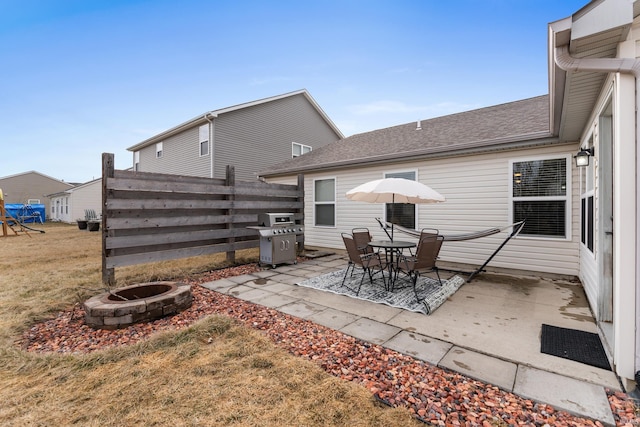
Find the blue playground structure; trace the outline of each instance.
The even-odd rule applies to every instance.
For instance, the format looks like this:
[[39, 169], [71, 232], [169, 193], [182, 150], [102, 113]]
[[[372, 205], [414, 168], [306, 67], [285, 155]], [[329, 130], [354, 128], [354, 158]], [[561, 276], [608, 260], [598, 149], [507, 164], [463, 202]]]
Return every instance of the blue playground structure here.
[[2, 189], [0, 189], [0, 222], [2, 233], [0, 237], [5, 237], [9, 235], [9, 229], [17, 236], [20, 232], [27, 234], [30, 238], [29, 231], [36, 231], [42, 233], [46, 232], [43, 230], [38, 230], [30, 227], [25, 224], [27, 221], [33, 223], [37, 221], [44, 223], [45, 219], [45, 206], [41, 204], [32, 205], [30, 204], [5, 204]]
[[10, 216], [16, 219], [21, 223], [44, 223], [46, 220], [46, 209], [44, 204], [5, 204], [5, 210]]

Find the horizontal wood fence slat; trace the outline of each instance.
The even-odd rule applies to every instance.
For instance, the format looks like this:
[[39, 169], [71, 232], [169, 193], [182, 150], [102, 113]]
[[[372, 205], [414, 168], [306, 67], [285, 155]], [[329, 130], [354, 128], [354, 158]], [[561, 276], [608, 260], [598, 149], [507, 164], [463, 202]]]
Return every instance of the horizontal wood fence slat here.
[[152, 218], [148, 217], [142, 218], [133, 218], [129, 216], [111, 218], [109, 222], [109, 227], [113, 229], [159, 228], [163, 227], [180, 226], [213, 225], [231, 223], [257, 223], [257, 214], [248, 214], [244, 215], [200, 215], [186, 218], [182, 217], [176, 218], [166, 217]]
[[120, 267], [155, 262], [205, 255], [252, 248], [256, 246], [254, 241], [241, 242], [243, 241], [232, 244], [222, 244], [184, 248], [172, 250], [159, 251], [129, 255], [115, 256], [107, 258], [106, 268], [112, 269], [116, 267]]
[[[233, 261], [237, 250], [259, 247], [259, 236], [256, 230], [246, 228], [257, 225], [259, 212], [282, 212], [293, 213], [297, 224], [304, 225], [304, 177], [299, 176], [298, 185], [271, 184], [259, 181], [251, 182], [236, 182], [234, 168], [228, 165], [226, 179], [196, 177], [118, 170], [114, 170], [114, 154], [103, 153], [102, 190], [102, 260], [103, 284], [115, 285], [115, 268], [120, 267], [225, 252], [228, 260]], [[295, 237], [300, 251], [304, 246], [304, 236], [300, 235]]]
[[110, 210], [119, 210], [140, 209], [153, 210], [164, 209], [173, 210], [180, 209], [184, 210], [195, 209], [253, 209], [274, 211], [286, 209], [299, 209], [303, 202], [291, 201], [252, 201], [230, 200], [206, 200], [184, 199], [119, 199], [108, 201], [106, 207]]
[[[215, 183], [206, 182], [172, 182], [156, 181], [126, 178], [114, 178], [109, 188], [114, 191], [128, 191], [135, 190], [140, 193], [146, 192], [151, 193], [181, 193], [193, 195], [199, 195], [210, 196], [211, 194], [226, 195], [234, 194], [238, 196], [263, 196], [266, 183], [258, 183], [258, 185], [239, 183], [235, 186], [231, 187]], [[296, 197], [299, 191], [297, 187], [285, 188], [274, 187], [269, 189], [271, 197]]]

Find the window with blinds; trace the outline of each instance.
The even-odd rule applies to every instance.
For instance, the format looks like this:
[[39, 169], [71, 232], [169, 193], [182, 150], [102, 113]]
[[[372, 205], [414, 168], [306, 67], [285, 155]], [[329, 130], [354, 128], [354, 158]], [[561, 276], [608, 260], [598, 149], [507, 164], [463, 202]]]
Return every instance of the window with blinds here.
[[[410, 229], [416, 229], [416, 208], [414, 204], [392, 203], [387, 203], [385, 209], [386, 221]], [[409, 171], [407, 172], [403, 172], [385, 173], [385, 178], [402, 178], [410, 180], [416, 180], [416, 171]]]
[[567, 178], [568, 162], [568, 157], [558, 158], [521, 161], [512, 162], [512, 205], [513, 222], [525, 220], [525, 225], [520, 234], [538, 237], [567, 238], [568, 196]]

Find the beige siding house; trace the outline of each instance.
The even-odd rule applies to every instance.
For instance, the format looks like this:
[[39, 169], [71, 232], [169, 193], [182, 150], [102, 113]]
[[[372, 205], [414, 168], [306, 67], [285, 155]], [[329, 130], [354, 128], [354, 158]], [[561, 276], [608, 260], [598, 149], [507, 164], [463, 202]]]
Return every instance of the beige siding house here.
[[[300, 172], [305, 175], [305, 244], [311, 246], [342, 248], [340, 233], [362, 225], [370, 228], [378, 237], [384, 237], [374, 218], [388, 219], [386, 206], [347, 201], [345, 192], [362, 183], [387, 176], [402, 176], [428, 184], [447, 198], [446, 203], [414, 206], [402, 219], [414, 228], [437, 227], [443, 234], [478, 230], [526, 219], [526, 226], [490, 264], [498, 267], [577, 276], [583, 284], [614, 370], [629, 391], [640, 376], [640, 189], [640, 162], [637, 147], [640, 141], [640, 1], [616, 0], [594, 0], [568, 18], [549, 23], [549, 95], [354, 135], [300, 157], [264, 170], [261, 175], [269, 181], [293, 183]], [[500, 235], [464, 242], [444, 242], [441, 260], [479, 265], [503, 239]], [[577, 167], [574, 157], [584, 149], [590, 164]]]
[[50, 220], [70, 223], [74, 223], [76, 220], [85, 218], [85, 210], [89, 209], [93, 209], [99, 216], [102, 211], [102, 179], [96, 179], [64, 191], [49, 195], [51, 201]]
[[0, 189], [2, 189], [4, 195], [5, 203], [30, 204], [45, 204], [46, 216], [49, 219], [51, 211], [51, 203], [49, 195], [55, 192], [62, 191], [72, 188], [74, 185], [48, 176], [35, 171], [30, 171], [22, 173], [8, 176], [0, 178]]
[[[270, 181], [295, 183], [297, 173], [304, 173], [306, 192], [305, 215], [305, 243], [310, 246], [342, 248], [341, 233], [365, 225], [379, 238], [385, 237], [375, 218], [389, 221], [385, 205], [348, 201], [344, 193], [365, 182], [390, 176], [404, 176], [423, 182], [445, 196], [447, 201], [441, 204], [416, 205], [407, 226], [414, 229], [437, 228], [443, 234], [469, 233], [497, 226], [506, 226], [525, 218], [528, 222], [520, 236], [494, 259], [493, 266], [578, 276], [578, 221], [572, 214], [579, 204], [578, 194], [573, 190], [577, 183], [577, 172], [572, 166], [572, 156], [577, 150], [578, 142], [562, 143], [549, 132], [549, 96], [534, 98], [434, 119], [411, 123], [352, 136], [270, 169], [263, 175]], [[563, 214], [554, 235], [547, 235], [545, 230], [537, 230], [538, 224], [514, 212], [514, 204], [522, 203], [514, 196], [514, 168], [518, 165], [540, 164], [547, 160], [564, 169], [561, 185], [565, 187], [547, 203], [548, 195], [538, 195], [530, 204], [542, 203], [535, 213], [539, 215], [552, 204], [560, 204]], [[501, 234], [475, 240], [444, 244], [441, 254], [443, 260], [459, 263], [481, 265], [505, 238], [509, 230]], [[316, 182], [329, 182], [334, 191], [335, 219], [328, 224], [317, 221], [317, 199], [314, 195]]]
[[256, 180], [259, 171], [267, 167], [318, 148], [342, 138], [342, 134], [305, 89], [289, 93], [208, 112], [128, 148], [133, 154], [133, 170], [193, 176], [224, 178], [227, 164], [235, 167], [236, 180]]

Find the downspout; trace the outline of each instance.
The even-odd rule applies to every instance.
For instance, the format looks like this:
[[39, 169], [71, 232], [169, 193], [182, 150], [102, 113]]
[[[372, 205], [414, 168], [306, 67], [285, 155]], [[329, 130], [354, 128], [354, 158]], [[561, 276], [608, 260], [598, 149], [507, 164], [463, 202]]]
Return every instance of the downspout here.
[[[640, 60], [633, 58], [575, 58], [570, 55], [568, 44], [555, 48], [555, 62], [558, 67], [566, 71], [578, 71], [633, 74], [636, 88], [635, 95], [635, 115], [636, 113], [635, 125], [636, 135], [635, 139], [636, 151], [636, 192], [640, 189], [640, 156], [638, 152], [640, 140]], [[636, 265], [640, 267], [640, 219], [638, 215], [640, 212], [640, 198], [636, 193]], [[640, 268], [636, 267], [636, 288], [640, 282]], [[638, 382], [640, 371], [635, 371], [635, 380]]]
[[209, 142], [208, 140], [209, 145], [210, 167], [210, 178], [214, 178], [214, 154], [213, 156], [214, 148], [213, 150], [214, 144], [213, 138], [214, 132], [214, 121], [213, 119], [217, 118], [217, 114], [209, 112], [204, 115], [204, 117], [209, 123]]

